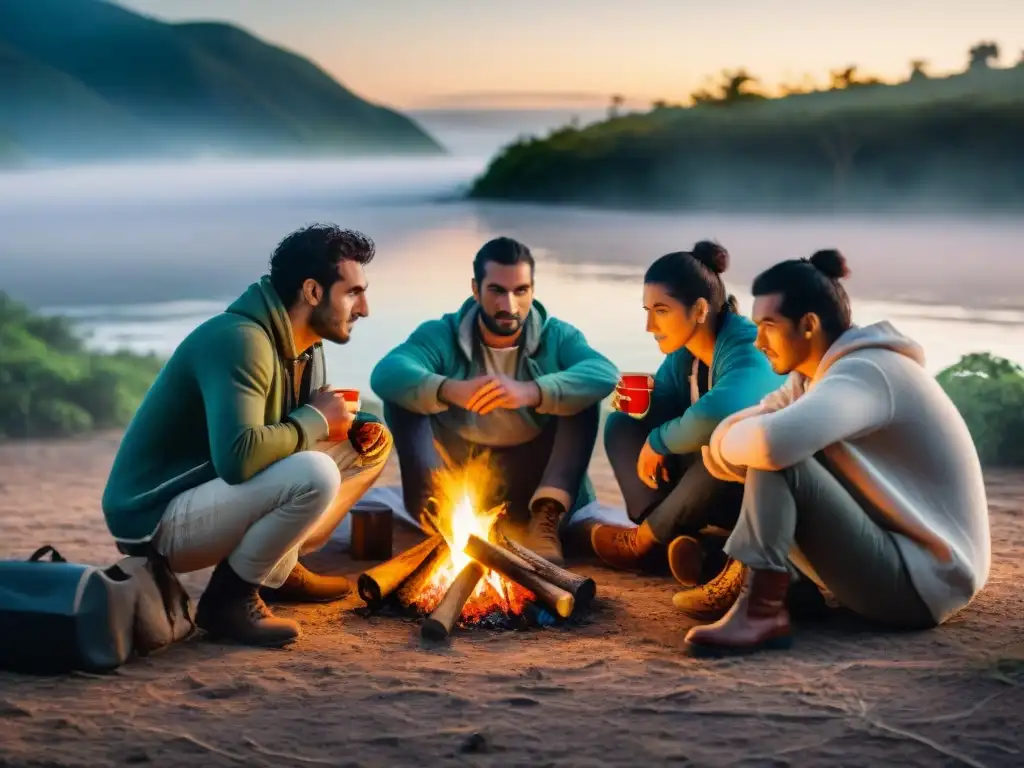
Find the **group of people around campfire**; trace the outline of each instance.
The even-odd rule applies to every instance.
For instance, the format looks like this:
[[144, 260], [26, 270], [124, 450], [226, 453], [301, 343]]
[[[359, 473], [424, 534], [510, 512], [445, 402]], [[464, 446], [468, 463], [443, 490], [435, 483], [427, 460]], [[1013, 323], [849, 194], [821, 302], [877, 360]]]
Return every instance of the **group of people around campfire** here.
[[[719, 654], [790, 645], [790, 617], [842, 609], [891, 628], [919, 629], [938, 626], [966, 606], [987, 582], [991, 554], [986, 494], [976, 448], [959, 412], [925, 367], [922, 348], [886, 322], [857, 327], [842, 280], [849, 274], [843, 255], [831, 249], [776, 264], [754, 279], [752, 316], [742, 315], [721, 280], [730, 256], [720, 244], [705, 241], [658, 258], [644, 274], [643, 301], [648, 330], [665, 356], [654, 377], [650, 406], [643, 415], [621, 412], [618, 369], [571, 324], [550, 314], [534, 295], [534, 259], [526, 245], [504, 236], [485, 243], [472, 261], [472, 295], [455, 311], [422, 324], [377, 363], [370, 387], [383, 403], [383, 423], [327, 382], [322, 344], [348, 342], [354, 322], [369, 315], [365, 267], [374, 257], [375, 245], [365, 235], [330, 225], [312, 225], [287, 235], [272, 254], [269, 271], [220, 314], [199, 325], [170, 356], [125, 433], [102, 497], [105, 519], [122, 552], [158, 555], [177, 573], [215, 567], [195, 618], [210, 637], [275, 647], [299, 638], [299, 624], [273, 614], [267, 603], [340, 600], [353, 590], [348, 579], [309, 572], [298, 558], [321, 547], [397, 451], [406, 509], [424, 515], [432, 501], [431, 479], [439, 468], [486, 449], [502, 474], [509, 511], [505, 533], [559, 566], [569, 550], [589, 550], [610, 567], [633, 571], [669, 570], [682, 587], [672, 602], [698, 623], [686, 632], [685, 647], [693, 654]], [[584, 542], [566, 536], [572, 515], [596, 499], [587, 472], [608, 397], [612, 406], [602, 438], [633, 526], [590, 525]]]

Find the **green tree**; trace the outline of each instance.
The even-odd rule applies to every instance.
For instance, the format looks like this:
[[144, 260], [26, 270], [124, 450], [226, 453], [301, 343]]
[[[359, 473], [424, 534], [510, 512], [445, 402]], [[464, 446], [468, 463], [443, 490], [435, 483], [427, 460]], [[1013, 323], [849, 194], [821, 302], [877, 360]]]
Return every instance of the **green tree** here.
[[748, 89], [748, 87], [758, 82], [756, 78], [748, 72], [744, 67], [736, 71], [723, 73], [725, 81], [722, 87], [722, 101], [729, 103], [739, 101], [749, 97], [758, 95]]
[[612, 95], [608, 109], [608, 119], [616, 119], [621, 113], [621, 109], [625, 102], [625, 97], [619, 93]]
[[1000, 50], [998, 44], [993, 41], [984, 41], [972, 46], [969, 50], [969, 59], [968, 70], [990, 69], [993, 63], [1000, 58]]

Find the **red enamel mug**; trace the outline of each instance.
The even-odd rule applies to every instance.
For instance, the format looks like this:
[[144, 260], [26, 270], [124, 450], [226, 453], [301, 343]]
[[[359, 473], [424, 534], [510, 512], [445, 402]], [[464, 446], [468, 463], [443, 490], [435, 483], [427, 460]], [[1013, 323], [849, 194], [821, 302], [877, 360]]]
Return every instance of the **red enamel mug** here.
[[616, 387], [616, 409], [635, 418], [642, 418], [647, 414], [650, 408], [654, 382], [653, 376], [647, 373], [625, 373], [621, 375], [619, 383]]
[[346, 408], [351, 412], [356, 412], [360, 410], [361, 405], [360, 394], [360, 390], [356, 389], [350, 389], [334, 388], [333, 391], [339, 394], [341, 394], [346, 404]]

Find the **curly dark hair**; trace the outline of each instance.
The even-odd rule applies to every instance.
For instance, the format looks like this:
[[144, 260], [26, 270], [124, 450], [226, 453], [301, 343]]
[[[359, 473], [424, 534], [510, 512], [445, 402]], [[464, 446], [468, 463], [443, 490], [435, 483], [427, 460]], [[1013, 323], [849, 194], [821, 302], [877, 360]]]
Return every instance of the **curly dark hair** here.
[[296, 299], [305, 279], [315, 279], [326, 292], [338, 280], [337, 265], [341, 260], [352, 260], [364, 265], [372, 261], [375, 254], [375, 244], [369, 237], [358, 231], [344, 229], [332, 224], [314, 224], [299, 229], [286, 236], [277, 246], [270, 258], [270, 281], [285, 305], [290, 308]]

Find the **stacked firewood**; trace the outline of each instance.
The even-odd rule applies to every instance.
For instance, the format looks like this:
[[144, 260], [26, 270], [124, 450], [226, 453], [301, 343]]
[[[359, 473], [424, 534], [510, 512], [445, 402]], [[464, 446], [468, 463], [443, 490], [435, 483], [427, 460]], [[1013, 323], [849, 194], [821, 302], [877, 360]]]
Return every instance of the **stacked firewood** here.
[[[593, 579], [579, 575], [555, 565], [518, 543], [494, 533], [491, 541], [472, 535], [464, 551], [472, 560], [451, 583], [441, 600], [421, 625], [422, 637], [432, 640], [441, 640], [449, 636], [470, 597], [489, 568], [532, 592], [541, 603], [560, 618], [568, 618], [590, 604], [596, 593], [596, 585]], [[359, 594], [371, 610], [378, 609], [391, 597], [396, 597], [402, 605], [410, 605], [428, 583], [435, 568], [448, 557], [448, 546], [440, 534], [436, 534], [391, 559], [364, 572], [358, 579]]]

